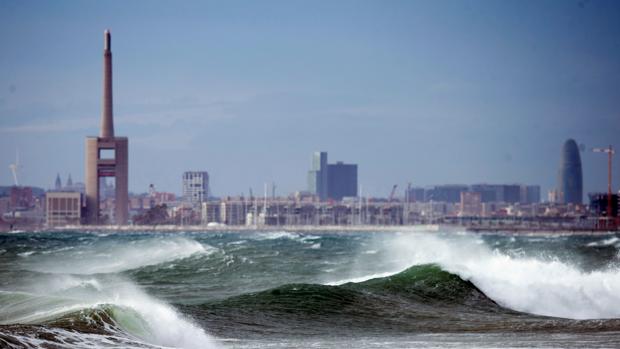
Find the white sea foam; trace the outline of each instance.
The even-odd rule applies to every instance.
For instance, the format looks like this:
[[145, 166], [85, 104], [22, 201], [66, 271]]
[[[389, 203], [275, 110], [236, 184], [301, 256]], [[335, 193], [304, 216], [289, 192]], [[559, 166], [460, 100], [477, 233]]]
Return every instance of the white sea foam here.
[[358, 283], [366, 281], [371, 279], [388, 277], [389, 276], [393, 275], [399, 272], [400, 270], [398, 271], [393, 271], [378, 273], [370, 274], [362, 276], [342, 279], [336, 281], [328, 282], [325, 284], [328, 285], [333, 286], [340, 285], [348, 283]]
[[620, 240], [619, 238], [614, 236], [615, 237], [613, 237], [599, 241], [592, 242], [587, 244], [587, 246], [591, 247], [602, 246], [617, 245], [617, 244]]
[[257, 240], [266, 240], [287, 239], [296, 240], [300, 238], [300, 234], [283, 231], [278, 231], [280, 232], [268, 232], [260, 233], [256, 234], [254, 238]]
[[136, 240], [128, 243], [104, 242], [92, 245], [85, 245], [78, 248], [53, 250], [45, 254], [32, 256], [23, 262], [23, 268], [30, 270], [51, 273], [89, 274], [106, 273], [114, 273], [172, 261], [177, 259], [186, 258], [196, 254], [206, 254], [214, 252], [216, 249], [193, 240], [179, 237], [162, 239]]
[[262, 232], [254, 235], [252, 239], [259, 240], [271, 240], [286, 239], [295, 241], [306, 244], [316, 245], [316, 242], [314, 240], [320, 239], [320, 236], [312, 235], [307, 235], [299, 233], [290, 232], [282, 231], [277, 231], [275, 232]]
[[491, 248], [478, 236], [470, 235], [404, 234], [387, 238], [379, 243], [377, 248], [390, 251], [381, 255], [392, 260], [385, 264], [392, 268], [385, 271], [377, 271], [369, 275], [334, 282], [329, 284], [338, 284], [346, 282], [360, 282], [373, 278], [391, 275], [414, 265], [433, 263], [440, 265], [444, 270], [457, 274], [466, 280], [470, 280], [488, 296], [502, 305], [515, 310], [536, 314], [577, 319], [600, 318], [620, 318], [620, 269], [585, 272], [573, 265], [555, 260], [543, 260], [530, 257], [521, 257], [509, 256]]

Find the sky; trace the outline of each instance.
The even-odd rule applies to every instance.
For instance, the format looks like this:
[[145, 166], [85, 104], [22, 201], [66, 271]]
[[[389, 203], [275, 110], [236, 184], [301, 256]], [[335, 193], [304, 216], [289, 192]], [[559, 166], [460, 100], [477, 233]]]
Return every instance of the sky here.
[[[213, 194], [220, 196], [262, 191], [264, 183], [276, 183], [278, 195], [305, 189], [313, 151], [328, 151], [330, 162], [357, 163], [363, 195], [388, 196], [393, 184], [419, 186], [462, 183], [517, 183], [542, 185], [543, 193], [556, 186], [562, 143], [570, 137], [582, 145], [584, 192], [607, 191], [607, 158], [589, 151], [594, 147], [620, 144], [620, 1], [199, 1], [4, 1], [0, 2], [0, 186], [14, 183], [9, 167], [20, 151], [20, 183], [51, 189], [58, 172], [65, 181], [69, 173], [75, 182], [84, 180], [84, 137], [98, 134], [101, 113], [103, 30], [112, 30], [115, 134], [129, 138], [129, 191], [145, 193], [152, 182], [158, 190], [180, 193], [182, 171], [208, 170]], [[620, 187], [620, 157], [614, 165], [615, 191]]]

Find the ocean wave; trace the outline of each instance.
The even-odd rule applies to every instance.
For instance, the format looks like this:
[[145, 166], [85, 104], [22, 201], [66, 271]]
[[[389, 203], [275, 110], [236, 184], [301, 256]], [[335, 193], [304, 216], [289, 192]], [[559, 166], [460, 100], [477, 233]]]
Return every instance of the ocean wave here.
[[[29, 292], [9, 292], [5, 291], [0, 293], [0, 305], [2, 309], [0, 321], [4, 326], [21, 325], [43, 325], [53, 329], [65, 329], [87, 333], [113, 333], [124, 339], [139, 339], [144, 343], [160, 346], [172, 346], [180, 348], [211, 348], [216, 346], [216, 342], [199, 327], [181, 315], [171, 306], [148, 295], [130, 281], [115, 277], [99, 279], [66, 276], [55, 283], [47, 279], [38, 280], [37, 285]], [[22, 332], [13, 330], [9, 331], [13, 335], [18, 334], [29, 338], [28, 331]], [[78, 342], [67, 347], [86, 347], [84, 343]], [[81, 340], [89, 341], [87, 337], [80, 336]], [[96, 342], [87, 346], [97, 347]]]
[[[620, 318], [620, 293], [620, 271], [616, 269], [605, 269], [586, 272], [574, 265], [554, 259], [545, 259], [522, 256], [512, 256], [490, 247], [479, 236], [467, 234], [458, 237], [434, 234], [409, 234], [392, 237], [382, 241], [377, 248], [389, 251], [381, 258], [389, 258], [392, 269], [387, 271], [394, 273], [408, 268], [413, 265], [436, 264], [446, 271], [458, 275], [465, 280], [469, 280], [493, 300], [508, 308], [533, 314], [574, 319], [599, 319]], [[353, 280], [360, 280], [364, 277], [354, 277]]]
[[[620, 321], [582, 321], [541, 317], [519, 312], [503, 307], [490, 298], [473, 283], [442, 269], [436, 264], [414, 266], [394, 275], [332, 286], [319, 284], [289, 284], [263, 291], [236, 296], [220, 301], [208, 302], [193, 308], [189, 305], [187, 309], [198, 317], [210, 314], [202, 320], [208, 323], [211, 316], [218, 318], [219, 326], [238, 326], [252, 332], [256, 327], [264, 331], [273, 326], [284, 332], [305, 335], [327, 330], [336, 333], [354, 330], [366, 333], [375, 332], [384, 334], [393, 331], [400, 333], [423, 331], [443, 332], [466, 331], [548, 331], [553, 330], [598, 331], [603, 330], [616, 331], [620, 330]], [[303, 322], [303, 328], [298, 327]]]
[[495, 308], [496, 310], [500, 308], [494, 301], [490, 299], [472, 283], [442, 269], [436, 265], [429, 264], [411, 267], [404, 271], [387, 277], [378, 277], [358, 282], [351, 281], [337, 285], [307, 284], [288, 284], [264, 291], [232, 297], [219, 302], [228, 306], [236, 305], [245, 309], [253, 307], [258, 307], [264, 310], [277, 311], [290, 310], [319, 312], [323, 311], [332, 312], [343, 305], [349, 304], [357, 297], [362, 297], [368, 300], [370, 296], [384, 301], [386, 296], [396, 299], [408, 298], [414, 304], [442, 303], [451, 306], [458, 303]]

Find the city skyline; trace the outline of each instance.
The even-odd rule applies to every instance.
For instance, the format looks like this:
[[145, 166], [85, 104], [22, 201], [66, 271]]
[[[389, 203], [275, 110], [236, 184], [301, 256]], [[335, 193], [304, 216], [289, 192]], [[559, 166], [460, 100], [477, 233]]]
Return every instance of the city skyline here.
[[[588, 149], [613, 143], [620, 129], [620, 85], [616, 77], [620, 69], [620, 48], [613, 38], [618, 36], [618, 4], [613, 2], [579, 3], [536, 2], [497, 4], [485, 2], [484, 11], [458, 3], [392, 2], [390, 7], [374, 2], [303, 5], [300, 13], [293, 4], [278, 2], [262, 5], [184, 4], [168, 14], [163, 5], [145, 8], [138, 3], [105, 5], [70, 2], [32, 5], [7, 2], [0, 5], [5, 53], [0, 70], [0, 166], [0, 184], [9, 185], [14, 181], [7, 166], [15, 161], [15, 149], [20, 151], [23, 184], [52, 188], [56, 173], [72, 174], [74, 181], [84, 181], [83, 135], [98, 133], [100, 102], [100, 44], [91, 38], [109, 26], [115, 33], [117, 89], [115, 93], [117, 130], [132, 139], [129, 191], [145, 193], [152, 182], [162, 191], [181, 192], [181, 173], [193, 168], [208, 170], [214, 195], [236, 195], [275, 181], [280, 195], [305, 188], [308, 154], [321, 149], [360, 166], [359, 181], [367, 195], [387, 196], [393, 184], [423, 186], [447, 183], [513, 183], [540, 184], [544, 192], [555, 187], [562, 143], [569, 137], [586, 146], [582, 156], [584, 193], [606, 190], [606, 162]], [[114, 15], [121, 7], [130, 14], [145, 10], [144, 22], [130, 23], [131, 16]], [[324, 19], [325, 29], [317, 28], [316, 18]], [[180, 25], [157, 26], [166, 19]], [[511, 45], [502, 43], [503, 36], [511, 37]], [[160, 155], [170, 160], [161, 167]], [[614, 161], [615, 179], [620, 168]], [[251, 61], [254, 68], [244, 68]]]

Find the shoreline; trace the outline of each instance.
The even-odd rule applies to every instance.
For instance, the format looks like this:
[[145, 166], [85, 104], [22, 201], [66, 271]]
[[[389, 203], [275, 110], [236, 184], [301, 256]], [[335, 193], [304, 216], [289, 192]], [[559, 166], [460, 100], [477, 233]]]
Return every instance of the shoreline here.
[[312, 226], [308, 225], [280, 226], [235, 226], [219, 225], [215, 226], [195, 225], [180, 226], [176, 225], [128, 225], [124, 226], [110, 225], [93, 226], [89, 225], [72, 225], [50, 228], [34, 229], [33, 232], [47, 232], [70, 231], [84, 232], [99, 231], [124, 232], [162, 232], [166, 233], [195, 232], [215, 233], [252, 232], [271, 232], [275, 231], [292, 232], [329, 232], [336, 233], [361, 232], [428, 233], [438, 232], [453, 233], [504, 234], [521, 234], [526, 235], [530, 234], [543, 235], [549, 234], [558, 235], [604, 235], [618, 233], [618, 231], [600, 230], [579, 228], [551, 227], [540, 228], [522, 227], [469, 227], [462, 225], [438, 224], [422, 224], [420, 225], [394, 226], [364, 225], [354, 225], [344, 226], [330, 225]]

